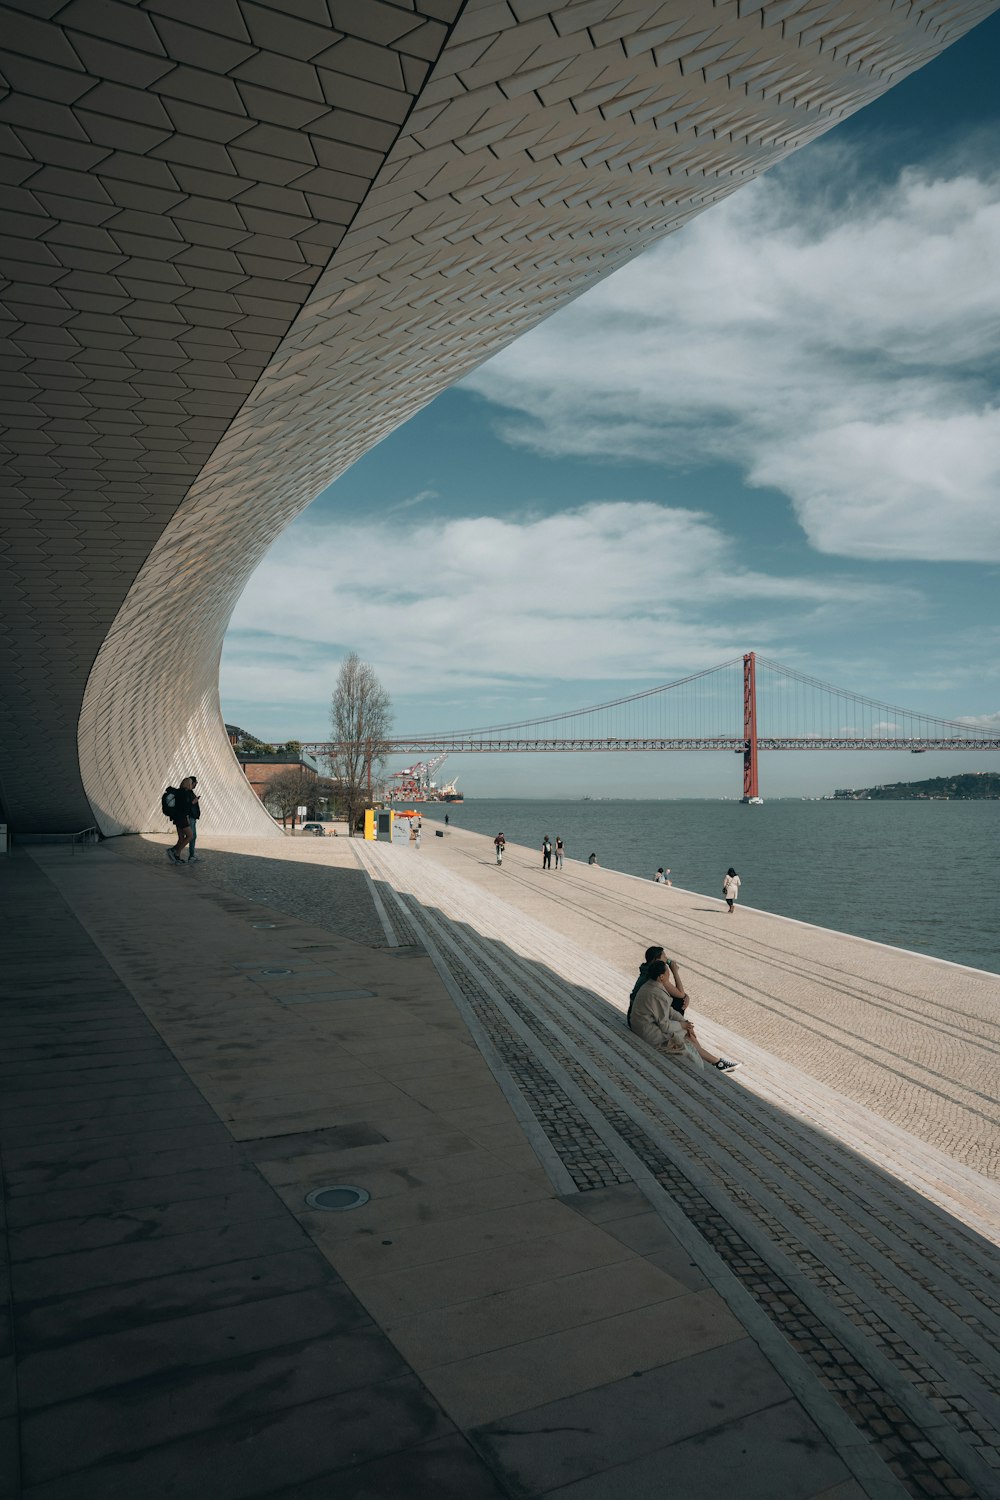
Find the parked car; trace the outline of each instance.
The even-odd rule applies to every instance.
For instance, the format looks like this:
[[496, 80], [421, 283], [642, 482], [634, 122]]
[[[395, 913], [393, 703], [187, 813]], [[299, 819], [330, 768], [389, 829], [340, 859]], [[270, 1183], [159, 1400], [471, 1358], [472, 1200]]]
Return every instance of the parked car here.
[[301, 832], [304, 834], [312, 834], [318, 836], [325, 836], [326, 831], [322, 823], [314, 822], [308, 822], [301, 825]]

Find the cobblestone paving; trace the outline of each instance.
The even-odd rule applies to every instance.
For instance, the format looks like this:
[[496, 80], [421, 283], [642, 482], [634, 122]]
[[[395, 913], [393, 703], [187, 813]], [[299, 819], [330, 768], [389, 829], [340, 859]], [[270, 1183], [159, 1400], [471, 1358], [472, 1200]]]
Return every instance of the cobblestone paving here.
[[[734, 1085], [732, 1080], [690, 1078], [639, 1048], [596, 998], [561, 977], [574, 962], [574, 951], [556, 941], [541, 942], [545, 963], [517, 956], [505, 942], [518, 916], [494, 897], [477, 897], [444, 871], [395, 862], [374, 850], [365, 856], [385, 881], [395, 879], [410, 893], [400, 897], [412, 924], [428, 929], [492, 1038], [499, 1033], [521, 1073], [543, 1069], [543, 1127], [581, 1188], [589, 1154], [595, 1179], [615, 1161], [607, 1130], [653, 1174], [868, 1438], [913, 1496], [1000, 1496], [998, 1457], [998, 1307], [989, 1285], [996, 1268], [996, 1249], [903, 1186]], [[597, 1144], [578, 1135], [572, 1116], [604, 1125]]]
[[[605, 1152], [601, 1140], [533, 1050], [498, 1013], [485, 986], [479, 980], [473, 966], [463, 971], [461, 990], [474, 1015], [483, 1026], [502, 1061], [559, 1155], [576, 1187], [582, 1190], [621, 1184], [631, 1181], [629, 1172]], [[391, 883], [379, 877], [377, 867], [372, 876], [385, 904], [387, 917], [401, 944], [418, 942], [422, 926], [418, 913], [412, 915], [409, 904], [392, 899], [395, 893]]]
[[[420, 947], [420, 940], [417, 927], [412, 923], [406, 910], [391, 901], [391, 888], [384, 882], [373, 877], [366, 864], [362, 861], [361, 866], [382, 908], [382, 917], [392, 932], [399, 948]], [[390, 917], [388, 906], [395, 906]]]
[[502, 891], [504, 900], [618, 969], [630, 972], [636, 955], [652, 941], [664, 942], [681, 964], [701, 1016], [711, 1018], [864, 1105], [984, 1175], [1000, 1178], [1000, 1139], [996, 1103], [996, 1079], [1000, 1070], [1000, 977], [742, 908], [730, 922], [719, 901], [674, 887], [669, 889], [569, 860], [563, 873], [542, 872], [535, 851], [508, 844], [502, 873], [495, 870], [486, 838], [451, 828], [448, 838], [431, 842], [421, 853], [426, 862], [451, 869], [486, 892]]
[[[177, 869], [176, 878], [224, 888], [252, 901], [272, 906], [308, 923], [374, 947], [385, 947], [386, 939], [372, 897], [368, 879], [355, 860], [352, 840], [298, 836], [279, 840], [213, 837], [198, 840], [199, 863]], [[117, 856], [164, 864], [170, 838], [147, 835], [115, 839], [111, 846]]]

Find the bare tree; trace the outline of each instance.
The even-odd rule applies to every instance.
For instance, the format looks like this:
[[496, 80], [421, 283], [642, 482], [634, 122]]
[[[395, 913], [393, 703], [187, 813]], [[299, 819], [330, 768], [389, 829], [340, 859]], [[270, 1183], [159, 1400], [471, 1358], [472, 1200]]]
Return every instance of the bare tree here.
[[270, 779], [264, 791], [263, 800], [269, 811], [284, 824], [289, 817], [293, 818], [299, 806], [311, 807], [315, 802], [317, 791], [317, 776], [301, 767], [280, 772]]
[[331, 774], [338, 780], [346, 809], [349, 833], [353, 836], [357, 819], [362, 809], [370, 802], [373, 771], [383, 764], [388, 754], [387, 740], [391, 729], [392, 715], [390, 698], [371, 666], [361, 661], [357, 653], [352, 651], [345, 659], [341, 667], [331, 703], [332, 745], [329, 759]]

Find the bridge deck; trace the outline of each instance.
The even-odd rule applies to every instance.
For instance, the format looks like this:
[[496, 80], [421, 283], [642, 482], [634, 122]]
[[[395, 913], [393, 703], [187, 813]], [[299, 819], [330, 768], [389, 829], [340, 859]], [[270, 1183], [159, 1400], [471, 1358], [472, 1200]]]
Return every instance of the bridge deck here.
[[[748, 741], [736, 733], [724, 736], [680, 735], [616, 735], [561, 737], [477, 736], [414, 736], [385, 741], [386, 754], [426, 754], [508, 753], [717, 751], [742, 754]], [[920, 753], [931, 751], [1000, 751], [1000, 735], [977, 735], [971, 731], [967, 735], [944, 737], [913, 736], [875, 737], [812, 735], [757, 735], [759, 751], [884, 751]], [[351, 747], [329, 742], [303, 742], [303, 748], [324, 758]]]

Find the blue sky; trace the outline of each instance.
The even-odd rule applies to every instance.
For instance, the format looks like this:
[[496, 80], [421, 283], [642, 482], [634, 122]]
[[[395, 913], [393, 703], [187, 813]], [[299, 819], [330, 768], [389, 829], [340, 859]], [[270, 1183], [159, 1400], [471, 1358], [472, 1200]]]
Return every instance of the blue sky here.
[[[399, 732], [464, 728], [577, 708], [653, 686], [753, 649], [809, 674], [890, 703], [1000, 728], [1000, 632], [996, 604], [1000, 557], [1000, 184], [999, 17], [993, 18], [887, 96], [646, 253], [475, 372], [374, 449], [288, 528], [246, 588], [227, 637], [221, 675], [224, 716], [265, 737], [326, 737], [329, 697], [342, 656], [353, 648], [372, 663], [392, 695]], [[469, 795], [738, 795], [738, 766], [729, 755], [451, 757], [445, 769]], [[763, 759], [764, 795], [817, 794], [839, 786], [1000, 767], [1000, 756], [782, 755]]]

